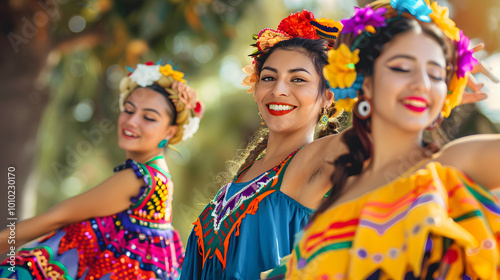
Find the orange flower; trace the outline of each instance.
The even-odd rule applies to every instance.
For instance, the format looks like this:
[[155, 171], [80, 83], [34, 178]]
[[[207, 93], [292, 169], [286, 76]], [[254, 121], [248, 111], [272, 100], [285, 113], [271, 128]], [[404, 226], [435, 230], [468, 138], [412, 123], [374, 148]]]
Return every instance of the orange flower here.
[[445, 103], [442, 110], [442, 115], [447, 118], [450, 114], [452, 109], [459, 105], [460, 105], [465, 88], [467, 84], [469, 72], [464, 76], [466, 77], [459, 78], [455, 75], [453, 76], [448, 88], [449, 92], [445, 100]]
[[281, 41], [286, 40], [292, 38], [287, 35], [278, 31], [277, 31], [270, 29], [266, 29], [264, 30], [259, 35], [257, 41], [257, 47], [260, 51], [265, 52], [266, 52], [276, 44]]
[[437, 4], [437, 2], [433, 2], [431, 5], [432, 11], [430, 15], [431, 20], [441, 29], [442, 29], [445, 35], [452, 40], [459, 41], [460, 37], [459, 32], [460, 31], [456, 26], [455, 22], [449, 18], [449, 11], [447, 7], [443, 7]]
[[249, 93], [253, 93], [255, 89], [256, 83], [257, 83], [259, 78], [257, 74], [256, 72], [255, 74], [255, 66], [253, 63], [246, 66], [242, 69], [247, 75], [248, 76], [244, 78], [241, 84], [241, 85], [245, 86], [249, 86], [251, 88], [246, 92]]

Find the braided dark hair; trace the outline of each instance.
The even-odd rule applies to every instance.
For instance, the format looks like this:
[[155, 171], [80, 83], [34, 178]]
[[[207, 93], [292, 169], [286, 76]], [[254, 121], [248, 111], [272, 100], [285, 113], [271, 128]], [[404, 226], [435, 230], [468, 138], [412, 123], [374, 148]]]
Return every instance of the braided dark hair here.
[[[373, 148], [371, 136], [370, 118], [363, 120], [353, 114], [353, 129], [344, 133], [342, 140], [346, 145], [349, 152], [340, 156], [333, 162], [335, 169], [331, 177], [332, 187], [328, 197], [317, 210], [311, 218], [310, 223], [319, 215], [326, 210], [339, 199], [343, 192], [348, 178], [362, 173], [363, 167], [365, 161], [371, 158]], [[357, 46], [360, 50], [359, 56], [360, 60], [356, 66], [356, 70], [366, 76], [371, 76], [373, 73], [374, 63], [377, 57], [381, 54], [384, 44], [392, 40], [393, 37], [399, 34], [410, 31], [420, 31], [434, 39], [443, 47], [443, 51], [447, 64], [451, 64], [455, 59], [452, 55], [453, 47], [450, 42], [439, 28], [433, 24], [419, 23], [416, 19], [405, 17], [397, 17], [388, 21], [387, 26], [380, 28], [376, 34], [358, 38]], [[337, 40], [336, 47], [343, 43], [350, 46], [355, 42], [351, 34], [341, 34]], [[390, 16], [397, 12], [388, 6], [386, 14]], [[363, 91], [359, 89], [358, 94], [359, 98], [363, 96]], [[451, 76], [452, 71], [448, 69], [448, 83]]]
[[[256, 58], [256, 71], [259, 76], [264, 64], [271, 54], [278, 50], [296, 50], [302, 52], [310, 57], [315, 67], [316, 72], [320, 75], [320, 84], [317, 99], [319, 99], [323, 97], [325, 91], [329, 88], [326, 80], [323, 75], [323, 68], [327, 65], [328, 61], [327, 53], [328, 49], [328, 41], [321, 39], [315, 39], [293, 38], [292, 39], [281, 41], [275, 45], [266, 53]], [[246, 157], [243, 161], [239, 168], [238, 173], [256, 159], [267, 148], [268, 134], [268, 130], [261, 130], [254, 139], [258, 142], [251, 141], [247, 148], [248, 152]], [[329, 122], [324, 132], [320, 133], [320, 137], [330, 134], [336, 133], [338, 129], [336, 122]], [[328, 109], [328, 117], [335, 115], [336, 110], [333, 106]], [[318, 114], [318, 121], [320, 116]]]

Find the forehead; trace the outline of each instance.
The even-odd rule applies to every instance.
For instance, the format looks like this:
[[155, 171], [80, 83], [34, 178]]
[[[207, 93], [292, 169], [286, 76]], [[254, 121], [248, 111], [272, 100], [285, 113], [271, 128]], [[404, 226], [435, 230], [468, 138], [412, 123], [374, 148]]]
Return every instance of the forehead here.
[[138, 87], [130, 94], [127, 100], [133, 103], [137, 107], [145, 107], [155, 109], [168, 109], [167, 99], [159, 93], [154, 90], [147, 88]]
[[[314, 65], [312, 61], [311, 57], [306, 54], [305, 51], [295, 50], [284, 50], [280, 49], [273, 52], [264, 63], [263, 67], [267, 67], [266, 66], [278, 69], [284, 71], [291, 69], [302, 68], [309, 70], [314, 69]], [[308, 71], [312, 74], [314, 72]]]
[[426, 62], [433, 61], [445, 66], [446, 60], [442, 48], [436, 40], [422, 32], [413, 31], [409, 31], [397, 35], [389, 42], [384, 45], [381, 55], [379, 56], [380, 60], [384, 61], [398, 55], [401, 55], [413, 57], [420, 61]]

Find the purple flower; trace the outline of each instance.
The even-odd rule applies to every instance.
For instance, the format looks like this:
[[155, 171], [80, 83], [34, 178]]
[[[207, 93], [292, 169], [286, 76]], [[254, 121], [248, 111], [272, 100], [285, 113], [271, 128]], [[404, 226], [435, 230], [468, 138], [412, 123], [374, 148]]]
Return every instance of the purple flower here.
[[470, 39], [465, 35], [464, 35], [462, 29], [460, 32], [460, 40], [456, 42], [456, 45], [458, 54], [457, 61], [457, 69], [456, 73], [458, 78], [461, 78], [465, 76], [466, 72], [471, 71], [474, 66], [478, 63], [477, 59], [472, 56], [474, 50], [469, 49]]
[[386, 11], [386, 8], [380, 8], [375, 11], [368, 5], [363, 8], [359, 8], [355, 7], [355, 12], [354, 16], [349, 19], [341, 20], [341, 22], [343, 25], [342, 33], [353, 33], [355, 37], [361, 34], [365, 29], [370, 32], [375, 32], [374, 27], [382, 27], [386, 25], [384, 16], [383, 16]]

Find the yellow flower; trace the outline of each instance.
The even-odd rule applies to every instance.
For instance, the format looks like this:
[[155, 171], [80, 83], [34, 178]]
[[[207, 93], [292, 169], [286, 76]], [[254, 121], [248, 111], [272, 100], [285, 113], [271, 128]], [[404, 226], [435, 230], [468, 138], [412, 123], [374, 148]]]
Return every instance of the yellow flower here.
[[324, 74], [325, 78], [329, 81], [330, 87], [335, 88], [344, 88], [352, 86], [356, 78], [357, 74], [355, 68], [355, 64], [357, 64], [359, 60], [359, 49], [356, 49], [353, 53], [345, 44], [341, 44], [338, 49], [333, 49], [328, 52], [328, 60], [329, 64], [324, 67]]
[[177, 81], [179, 81], [184, 83], [188, 82], [185, 80], [181, 78], [183, 78], [185, 74], [179, 71], [174, 70], [172, 66], [169, 64], [165, 64], [164, 66], [160, 66], [160, 73], [165, 76], [172, 76], [173, 79]]
[[276, 44], [281, 41], [286, 40], [292, 38], [284, 34], [271, 29], [267, 29], [261, 34], [260, 34], [257, 40], [257, 46], [260, 51], [265, 52], [266, 52]]
[[245, 86], [249, 86], [251, 88], [246, 92], [249, 93], [253, 93], [255, 89], [255, 86], [258, 81], [258, 76], [255, 72], [255, 67], [253, 63], [246, 66], [242, 69], [247, 75], [248, 76], [244, 78], [241, 84], [241, 85]]
[[339, 100], [335, 102], [335, 107], [337, 108], [337, 112], [339, 112], [339, 113], [343, 110], [347, 111], [348, 112], [352, 111], [352, 107], [353, 108], [355, 103], [357, 102], [358, 98], [350, 99], [352, 98], [347, 98], [343, 99], [339, 99]]
[[460, 37], [459, 32], [461, 31], [456, 26], [455, 22], [449, 18], [449, 11], [447, 7], [443, 7], [437, 4], [437, 2], [433, 2], [431, 5], [432, 11], [430, 15], [431, 20], [441, 29], [448, 38], [455, 41], [459, 41]]
[[447, 118], [450, 114], [452, 109], [457, 106], [460, 105], [465, 88], [467, 84], [468, 78], [469, 73], [467, 73], [465, 77], [457, 78], [456, 73], [453, 77], [448, 88], [450, 92], [448, 94], [445, 100], [445, 103], [442, 110], [442, 115]]

